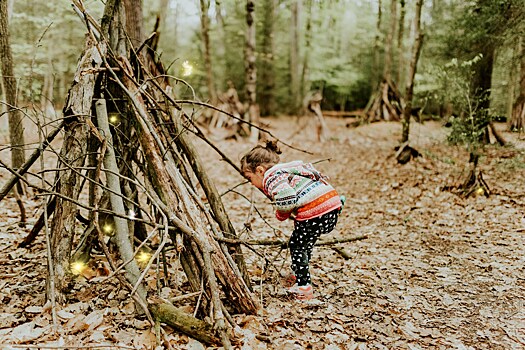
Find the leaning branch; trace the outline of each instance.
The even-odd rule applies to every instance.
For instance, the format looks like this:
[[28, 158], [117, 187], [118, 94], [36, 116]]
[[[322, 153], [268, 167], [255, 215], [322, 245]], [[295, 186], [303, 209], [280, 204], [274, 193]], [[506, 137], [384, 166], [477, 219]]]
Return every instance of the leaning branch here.
[[51, 133], [31, 155], [30, 157], [22, 166], [17, 172], [17, 175], [12, 176], [0, 191], [0, 202], [18, 182], [22, 176], [26, 173], [33, 164], [61, 130], [64, 125], [64, 122], [61, 122], [57, 128]]

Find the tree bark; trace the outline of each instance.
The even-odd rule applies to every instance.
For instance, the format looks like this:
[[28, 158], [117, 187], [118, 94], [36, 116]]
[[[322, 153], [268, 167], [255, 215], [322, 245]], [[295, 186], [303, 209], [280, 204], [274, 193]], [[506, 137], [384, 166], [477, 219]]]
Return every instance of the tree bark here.
[[[137, 87], [129, 78], [125, 78], [124, 82], [136, 113], [137, 124], [141, 127], [138, 132], [139, 141], [144, 153], [151, 177], [152, 184], [162, 201], [169, 219], [183, 233], [198, 245], [199, 250], [192, 250], [187, 247], [189, 251], [181, 254], [194, 254], [202, 257], [204, 263], [207, 259], [206, 254], [213, 252], [211, 259], [214, 272], [205, 271], [212, 290], [217, 278], [224, 287], [225, 292], [230, 294], [232, 302], [238, 311], [253, 314], [258, 310], [258, 304], [252, 296], [242, 278], [235, 273], [214, 237], [205, 226], [205, 220], [198, 209], [186, 187], [179, 171], [172, 162], [165, 162], [162, 156], [167, 153], [159, 151], [157, 140], [154, 136], [154, 125], [147, 125], [147, 117], [146, 108]], [[129, 68], [125, 68], [127, 72], [126, 76], [133, 76]], [[215, 306], [214, 311], [221, 313]], [[125, 67], [130, 65], [123, 62]]]
[[128, 34], [132, 47], [137, 48], [141, 45], [144, 40], [143, 11], [143, 0], [124, 0], [125, 15], [126, 21], [125, 23], [126, 27], [126, 33]]
[[[126, 273], [126, 278], [135, 286], [139, 280], [140, 272], [137, 264], [134, 258], [134, 250], [130, 238], [127, 221], [121, 217], [126, 215], [121, 190], [121, 186], [119, 178], [119, 171], [115, 154], [113, 147], [113, 138], [109, 126], [105, 99], [98, 99], [95, 103], [98, 125], [102, 133], [106, 143], [106, 150], [103, 162], [106, 169], [107, 186], [112, 190], [109, 194], [112, 209], [118, 216], [114, 216], [115, 229], [114, 227], [115, 237], [115, 242], [118, 248], [122, 261], [130, 261], [125, 267]], [[139, 297], [146, 302], [146, 291], [142, 283], [137, 290]]]
[[[93, 42], [88, 39], [84, 53], [80, 60], [75, 76], [73, 85], [69, 92], [63, 112], [65, 117], [64, 126], [65, 131], [64, 140], [59, 159], [59, 168], [65, 168], [61, 172], [56, 187], [56, 192], [74, 200], [78, 199], [81, 183], [78, 174], [73, 170], [83, 166], [86, 157], [87, 139], [89, 129], [85, 121], [87, 116], [91, 115], [91, 111], [96, 79], [98, 75], [97, 71], [102, 63], [101, 55], [105, 55], [105, 49], [101, 46], [102, 53], [95, 47]], [[51, 243], [53, 264], [56, 268], [55, 273], [55, 285], [57, 289], [57, 301], [61, 302], [65, 300], [64, 293], [68, 287], [70, 276], [70, 258], [75, 230], [75, 218], [77, 211], [77, 205], [59, 197], [57, 203], [51, 227]]]
[[274, 91], [275, 87], [274, 56], [274, 43], [273, 36], [274, 36], [276, 0], [265, 0], [264, 15], [263, 35], [261, 48], [262, 52], [261, 63], [261, 90], [260, 95], [261, 115], [264, 116], [274, 115], [276, 106]]
[[217, 101], [217, 96], [215, 88], [215, 82], [212, 69], [211, 47], [209, 35], [210, 25], [210, 20], [208, 14], [209, 4], [208, 0], [200, 0], [200, 4], [201, 32], [203, 40], [204, 48], [204, 60], [206, 72], [206, 82], [208, 90], [208, 94], [210, 99], [211, 104], [215, 105]]
[[509, 129], [515, 131], [519, 131], [521, 132], [525, 130], [525, 41], [522, 37], [519, 43], [520, 63], [519, 86], [519, 94], [517, 98], [512, 107], [512, 113], [510, 119], [509, 125]]
[[378, 0], [378, 9], [376, 25], [376, 32], [374, 46], [374, 65], [373, 70], [371, 87], [374, 89], [377, 87], [380, 80], [380, 75], [376, 72], [379, 72], [380, 62], [380, 56], [379, 52], [381, 33], [382, 9], [382, 0]]
[[[251, 0], [247, 0], [246, 5], [246, 19], [247, 27], [246, 32], [245, 55], [246, 94], [249, 106], [248, 109], [249, 120], [252, 124], [259, 125], [259, 116], [260, 112], [257, 104], [256, 85], [257, 78], [255, 50], [256, 44], [256, 34], [255, 11], [255, 1]], [[252, 127], [250, 131], [250, 139], [255, 142], [259, 139], [259, 129]]]
[[299, 106], [299, 0], [293, 0], [291, 3], [290, 37], [290, 78], [291, 100], [291, 112], [296, 114]]
[[165, 323], [176, 330], [181, 332], [207, 345], [219, 345], [220, 343], [219, 339], [215, 336], [215, 332], [212, 325], [204, 321], [202, 321], [178, 309], [172, 305], [162, 301], [158, 297], [154, 297], [152, 303], [148, 306], [157, 321]]
[[[226, 238], [235, 239], [236, 237], [235, 230], [227, 214], [218, 191], [206, 172], [203, 166], [202, 161], [193, 144], [188, 138], [186, 134], [183, 130], [178, 130], [179, 137], [177, 141], [183, 152], [187, 155], [191, 165], [205, 193], [220, 229], [224, 234]], [[244, 259], [241, 247], [239, 245], [232, 248], [230, 252], [247, 286], [251, 289], [251, 284], [250, 277]]]
[[396, 22], [397, 14], [397, 0], [391, 0], [390, 15], [390, 23], [391, 27], [386, 38], [385, 45], [385, 60], [383, 74], [383, 78], [390, 82], [392, 75], [393, 53], [393, 43], [396, 29], [397, 21]]
[[6, 0], [0, 1], [0, 50], [4, 92], [7, 105], [9, 130], [11, 153], [11, 165], [15, 170], [21, 167], [25, 161], [25, 146], [23, 120], [22, 116], [17, 106], [17, 83], [14, 74], [13, 60], [10, 43], [10, 39], [8, 19], [8, 9]]
[[397, 56], [398, 60], [395, 71], [396, 72], [395, 81], [399, 89], [401, 90], [403, 85], [402, 80], [404, 69], [405, 64], [404, 55], [404, 49], [403, 45], [405, 24], [405, 20], [406, 8], [405, 9], [406, 1], [404, 0], [400, 0], [400, 7], [401, 5], [400, 14], [398, 28], [397, 51]]
[[305, 43], [305, 47], [304, 52], [303, 63], [300, 86], [301, 88], [301, 101], [304, 101], [308, 91], [310, 90], [310, 86], [307, 86], [308, 77], [309, 73], [309, 65], [310, 55], [309, 55], [311, 47], [312, 31], [312, 0], [307, 0], [307, 5], [306, 14], [307, 18], [306, 20]]
[[409, 73], [407, 78], [407, 82], [405, 97], [405, 106], [403, 111], [402, 134], [401, 143], [407, 142], [409, 138], [409, 131], [412, 106], [414, 79], [416, 72], [422, 44], [423, 42], [423, 35], [420, 28], [421, 20], [421, 9], [423, 4], [423, 0], [417, 0], [416, 5], [414, 25], [414, 37], [415, 39], [412, 52], [412, 57], [410, 63]]

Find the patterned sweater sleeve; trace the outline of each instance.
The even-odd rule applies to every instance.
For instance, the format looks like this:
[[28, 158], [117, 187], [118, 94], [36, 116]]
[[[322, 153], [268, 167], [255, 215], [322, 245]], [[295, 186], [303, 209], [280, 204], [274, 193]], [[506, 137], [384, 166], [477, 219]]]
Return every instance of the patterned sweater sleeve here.
[[273, 201], [276, 208], [276, 218], [281, 221], [288, 219], [295, 208], [298, 200], [296, 191], [291, 186], [288, 179], [290, 174], [282, 172], [274, 175], [268, 182], [268, 185], [265, 191]]

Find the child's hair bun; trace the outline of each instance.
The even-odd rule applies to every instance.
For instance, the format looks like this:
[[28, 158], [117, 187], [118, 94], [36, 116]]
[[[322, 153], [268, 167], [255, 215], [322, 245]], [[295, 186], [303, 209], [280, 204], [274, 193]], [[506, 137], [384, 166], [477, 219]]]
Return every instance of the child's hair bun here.
[[277, 154], [281, 154], [282, 153], [277, 145], [277, 141], [273, 140], [274, 141], [268, 140], [270, 141], [266, 141], [266, 145], [265, 148], [269, 151], [273, 152]]

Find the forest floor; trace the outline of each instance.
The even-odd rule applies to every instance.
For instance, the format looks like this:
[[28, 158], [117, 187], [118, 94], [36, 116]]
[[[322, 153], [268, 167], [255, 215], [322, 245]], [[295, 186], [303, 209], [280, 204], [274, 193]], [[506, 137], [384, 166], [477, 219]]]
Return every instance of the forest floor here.
[[[348, 198], [336, 229], [324, 238], [341, 238], [367, 235], [366, 239], [334, 246], [345, 250], [351, 258], [346, 259], [329, 246], [316, 246], [310, 267], [317, 301], [305, 304], [291, 299], [282, 291], [281, 278], [289, 272], [289, 254], [278, 248], [254, 246], [255, 253], [245, 248], [247, 264], [263, 308], [258, 316], [233, 315], [238, 325], [235, 332], [236, 344], [245, 349], [525, 349], [525, 165], [525, 142], [522, 136], [505, 132], [503, 124], [497, 126], [513, 145], [507, 147], [487, 146], [479, 166], [492, 192], [489, 198], [482, 195], [464, 199], [441, 188], [460, 183], [466, 174], [467, 154], [464, 148], [446, 144], [447, 129], [435, 121], [412, 125], [411, 144], [423, 155], [404, 165], [397, 164], [393, 156], [400, 134], [400, 123], [377, 123], [352, 129], [345, 127], [348, 120], [329, 117], [330, 139], [322, 144], [315, 141], [312, 119], [280, 118], [264, 119], [271, 132], [285, 142], [314, 153], [310, 155], [281, 145], [283, 162], [298, 159], [319, 163], [315, 166], [330, 177], [333, 186]], [[67, 348], [92, 345], [98, 348], [153, 349], [155, 342], [154, 332], [146, 321], [134, 318], [133, 304], [115, 279], [78, 279], [70, 296], [70, 302], [59, 309], [59, 331], [52, 333], [49, 309], [45, 304], [46, 253], [43, 233], [28, 249], [17, 247], [36, 219], [40, 198], [24, 200], [30, 223], [24, 228], [18, 226], [19, 214], [15, 199], [8, 196], [0, 206], [0, 349], [21, 349], [26, 344]], [[228, 213], [242, 239], [287, 239], [292, 227], [292, 222], [278, 222], [267, 199], [248, 185], [243, 185], [223, 196]], [[221, 193], [244, 181], [209, 148], [196, 141], [208, 168]], [[160, 291], [164, 297], [173, 297], [184, 293], [184, 282], [176, 256], [168, 252], [169, 284]], [[235, 162], [254, 145], [247, 141], [217, 140], [216, 144]], [[203, 349], [201, 344], [167, 329], [166, 339], [170, 339], [175, 349]], [[149, 288], [156, 290], [155, 265], [147, 279]], [[187, 298], [185, 307], [190, 311], [197, 300]], [[5, 171], [0, 171], [0, 185], [9, 177]], [[0, 158], [7, 162], [10, 156], [3, 152]]]

